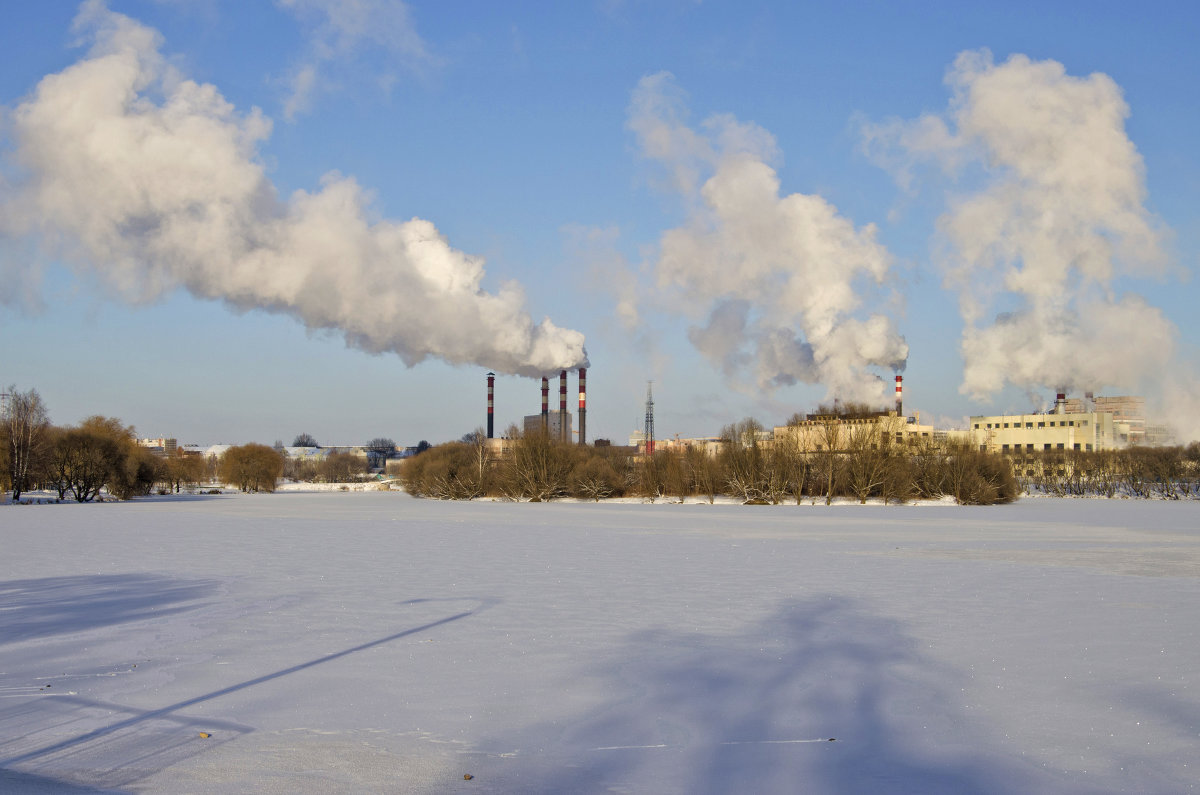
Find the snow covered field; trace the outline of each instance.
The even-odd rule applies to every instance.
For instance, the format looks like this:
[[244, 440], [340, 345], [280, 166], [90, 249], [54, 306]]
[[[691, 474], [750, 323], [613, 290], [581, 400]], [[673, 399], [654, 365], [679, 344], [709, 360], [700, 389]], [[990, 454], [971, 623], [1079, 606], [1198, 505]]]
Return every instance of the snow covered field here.
[[1030, 499], [996, 508], [454, 503], [415, 500], [396, 492], [226, 495], [107, 504], [0, 508], [0, 792], [267, 792], [1008, 793], [1187, 792], [1200, 785], [1200, 503]]

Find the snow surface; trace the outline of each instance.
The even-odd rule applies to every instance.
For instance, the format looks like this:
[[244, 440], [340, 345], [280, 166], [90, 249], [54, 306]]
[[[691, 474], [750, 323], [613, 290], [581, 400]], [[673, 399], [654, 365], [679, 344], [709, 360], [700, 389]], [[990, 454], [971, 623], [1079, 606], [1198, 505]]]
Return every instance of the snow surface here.
[[1200, 503], [1038, 499], [992, 508], [470, 503], [415, 500], [397, 491], [174, 497], [123, 504], [0, 506], [0, 792], [214, 792], [1083, 793], [1195, 791], [1200, 774]]

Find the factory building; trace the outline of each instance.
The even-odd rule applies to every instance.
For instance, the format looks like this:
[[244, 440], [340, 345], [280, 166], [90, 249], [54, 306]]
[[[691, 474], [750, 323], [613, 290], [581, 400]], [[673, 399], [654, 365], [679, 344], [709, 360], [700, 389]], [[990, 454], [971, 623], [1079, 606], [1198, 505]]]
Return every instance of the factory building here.
[[1047, 451], [1076, 451], [1087, 452], [1123, 448], [1130, 443], [1130, 427], [1128, 423], [1115, 421], [1113, 413], [1108, 411], [1068, 412], [1065, 394], [1059, 393], [1052, 413], [986, 416], [971, 416], [969, 432], [971, 441], [982, 451], [993, 453], [1009, 453]]
[[572, 439], [573, 429], [573, 414], [561, 412], [550, 412], [544, 415], [542, 414], [524, 415], [522, 428], [525, 435], [535, 435], [543, 432], [543, 420], [546, 424], [545, 429], [551, 439]]
[[1104, 412], [1112, 414], [1114, 424], [1127, 426], [1128, 430], [1124, 439], [1117, 438], [1118, 444], [1139, 445], [1148, 443], [1145, 404], [1145, 398], [1140, 396], [1094, 396], [1089, 392], [1082, 398], [1067, 398], [1063, 405], [1067, 414], [1079, 414], [1093, 412]]
[[880, 411], [861, 414], [807, 414], [804, 420], [784, 426], [778, 426], [773, 429], [774, 444], [793, 444], [800, 452], [819, 452], [824, 450], [845, 451], [859, 443], [915, 445], [923, 441], [930, 442], [941, 438], [932, 426], [920, 424], [919, 415], [906, 417], [894, 411]]

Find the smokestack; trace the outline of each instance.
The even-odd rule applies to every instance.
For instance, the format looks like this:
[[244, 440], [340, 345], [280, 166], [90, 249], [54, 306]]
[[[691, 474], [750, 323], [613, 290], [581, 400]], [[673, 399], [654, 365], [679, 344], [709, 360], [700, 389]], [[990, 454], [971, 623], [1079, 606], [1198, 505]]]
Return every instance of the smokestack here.
[[564, 442], [568, 442], [567, 431], [567, 396], [568, 388], [567, 383], [568, 375], [567, 370], [563, 369], [560, 373], [560, 407], [559, 411], [560, 431], [560, 439]]
[[490, 371], [487, 376], [488, 395], [487, 402], [487, 426], [486, 431], [488, 439], [492, 439], [494, 431], [494, 390], [495, 374]]
[[1061, 391], [1056, 394], [1056, 398], [1054, 410], [1054, 414], [1064, 414], [1066, 410], [1066, 395], [1065, 391]]
[[903, 379], [902, 375], [898, 374], [895, 377], [895, 403], [897, 416], [903, 417], [903, 408], [902, 385]]
[[579, 425], [579, 445], [586, 445], [586, 368], [581, 367], [578, 371], [579, 405], [578, 407]]
[[548, 434], [548, 402], [549, 386], [548, 377], [542, 377], [541, 392], [541, 425], [543, 434]]

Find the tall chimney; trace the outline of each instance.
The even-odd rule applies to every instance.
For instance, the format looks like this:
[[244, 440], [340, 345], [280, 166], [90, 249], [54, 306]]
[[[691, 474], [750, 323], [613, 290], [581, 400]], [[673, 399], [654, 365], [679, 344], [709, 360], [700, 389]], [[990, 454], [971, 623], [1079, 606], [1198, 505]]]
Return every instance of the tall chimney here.
[[1064, 414], [1066, 411], [1066, 393], [1061, 391], [1056, 394], [1056, 398], [1054, 412], [1056, 414]]
[[902, 375], [898, 374], [895, 377], [895, 403], [897, 416], [903, 417], [903, 409], [902, 386], [903, 379]]
[[578, 409], [579, 425], [579, 445], [586, 445], [586, 368], [581, 367], [578, 371], [579, 405]]
[[541, 392], [541, 426], [543, 434], [548, 434], [548, 402], [549, 386], [548, 377], [542, 377]]
[[560, 433], [560, 440], [564, 442], [568, 442], [567, 429], [567, 396], [568, 388], [567, 383], [568, 375], [567, 370], [563, 369], [560, 373], [560, 407], [559, 411]]
[[494, 390], [495, 374], [490, 371], [487, 376], [488, 395], [487, 404], [487, 438], [492, 440], [494, 431]]

